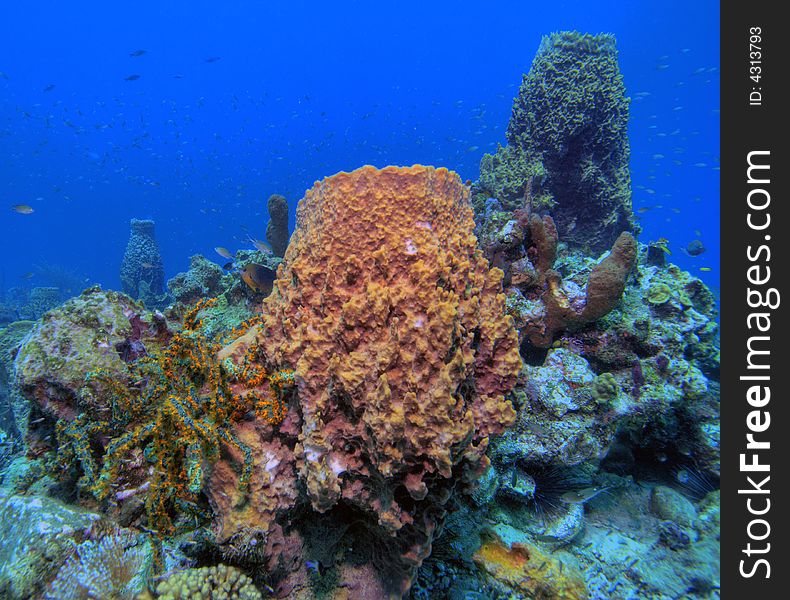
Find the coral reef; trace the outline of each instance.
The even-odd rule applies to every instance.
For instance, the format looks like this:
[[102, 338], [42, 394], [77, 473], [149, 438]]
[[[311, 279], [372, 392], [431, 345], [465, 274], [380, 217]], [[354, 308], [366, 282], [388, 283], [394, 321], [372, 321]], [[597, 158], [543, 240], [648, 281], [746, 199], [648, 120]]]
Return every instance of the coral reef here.
[[493, 531], [489, 539], [484, 542], [474, 555], [474, 560], [481, 568], [499, 582], [507, 584], [508, 589], [515, 590], [531, 598], [554, 598], [560, 600], [586, 600], [588, 595], [584, 578], [578, 568], [526, 541], [514, 541], [510, 544], [506, 543]]
[[563, 31], [544, 37], [528, 74], [523, 77], [507, 131], [507, 146], [499, 148], [495, 155], [485, 155], [481, 162], [481, 174], [474, 191], [479, 198], [496, 197], [508, 211], [515, 209], [528, 189], [539, 211], [549, 210], [555, 219], [560, 237], [570, 245], [598, 254], [612, 245], [619, 234], [626, 230], [637, 231], [632, 213], [627, 129], [629, 105], [618, 63], [614, 37], [606, 34], [594, 35]]
[[32, 316], [33, 319], [41, 318], [45, 313], [61, 304], [63, 299], [60, 288], [55, 287], [35, 287], [30, 292], [26, 308]]
[[252, 290], [240, 275], [247, 265], [259, 265], [274, 271], [283, 260], [271, 254], [260, 251], [239, 250], [234, 256], [233, 270], [225, 272], [219, 266], [200, 255], [191, 256], [189, 271], [178, 274], [167, 282], [168, 287], [176, 302], [165, 311], [168, 317], [173, 320], [180, 320], [189, 308], [204, 298], [216, 298], [216, 302], [204, 311], [202, 331], [209, 337], [213, 338], [237, 327], [260, 312], [261, 301], [270, 290], [262, 292]]
[[169, 302], [164, 283], [164, 270], [158, 244], [155, 235], [155, 223], [151, 220], [132, 219], [130, 223], [131, 231], [121, 265], [120, 272], [120, 278], [123, 292], [128, 295], [145, 303], [147, 307], [162, 308]]
[[[700, 280], [670, 264], [661, 267], [647, 262], [648, 247], [641, 246], [638, 253], [639, 260], [618, 304], [602, 317], [578, 329], [567, 331], [548, 350], [540, 351], [525, 336], [521, 349], [527, 359], [514, 395], [518, 413], [515, 426], [493, 442], [490, 452], [493, 466], [473, 498], [491, 520], [523, 533], [531, 543], [570, 552], [579, 564], [591, 598], [658, 595], [662, 597], [704, 597], [718, 586], [718, 530], [711, 498], [719, 469], [718, 328], [714, 297]], [[578, 273], [591, 272], [596, 264], [584, 255], [558, 247], [555, 265], [572, 282]], [[510, 591], [519, 588], [499, 571], [488, 571]], [[643, 477], [660, 482], [636, 488], [633, 482]], [[704, 525], [699, 523], [697, 501], [707, 511]], [[524, 336], [527, 320], [517, 318]], [[529, 260], [539, 263], [536, 253]]]
[[528, 339], [532, 345], [541, 348], [550, 346], [559, 332], [576, 331], [608, 314], [619, 302], [625, 288], [627, 279], [637, 262], [637, 242], [629, 232], [621, 232], [610, 251], [596, 264], [588, 264], [565, 278], [554, 268], [558, 253], [559, 237], [552, 217], [547, 215], [542, 217], [532, 212], [532, 198], [527, 196], [524, 207], [511, 212], [490, 211], [478, 229], [486, 254], [492, 262], [505, 270], [508, 313], [513, 316], [521, 337]]
[[[282, 261], [260, 250], [237, 252], [228, 273], [198, 255], [169, 285], [177, 302], [162, 315], [119, 293], [92, 288], [33, 322], [13, 323], [0, 332], [1, 367], [15, 420], [0, 436], [0, 563], [0, 596], [21, 597], [262, 597], [263, 592], [280, 598], [500, 598], [715, 597], [718, 585], [719, 347], [716, 299], [700, 280], [672, 265], [622, 231], [607, 253], [593, 256], [562, 242], [553, 217], [538, 211], [544, 191], [529, 185], [515, 204], [490, 199], [475, 228], [468, 189], [448, 170], [416, 166], [360, 169], [318, 181], [298, 205], [296, 231]], [[250, 288], [238, 272], [247, 265], [279, 266], [271, 295]], [[103, 514], [76, 513], [38, 493], [72, 499]]]
[[266, 231], [266, 240], [270, 244], [274, 256], [283, 257], [287, 248], [289, 239], [288, 218], [288, 205], [286, 200], [282, 195], [274, 194], [269, 197], [267, 205], [269, 216], [269, 221]]
[[[251, 410], [275, 425], [283, 419], [285, 410], [280, 398], [283, 389], [288, 386], [287, 374], [277, 373], [270, 376], [257, 366], [241, 365], [241, 370], [230, 377], [215, 356], [219, 346], [200, 333], [199, 311], [211, 301], [197, 304], [186, 314], [181, 332], [174, 333], [166, 346], [129, 362], [125, 379], [100, 367], [88, 373], [83, 398], [95, 398], [93, 411], [58, 420], [56, 428], [60, 462], [64, 465], [78, 463], [82, 471], [81, 486], [91, 490], [99, 500], [106, 500], [112, 491], [116, 500], [121, 501], [138, 494], [144, 495], [148, 526], [162, 533], [173, 532], [172, 516], [179, 510], [200, 514], [195, 500], [203, 485], [203, 464], [218, 459], [221, 442], [242, 451], [245, 463], [239, 484], [246, 489], [252, 467], [252, 451], [234, 434], [233, 425]], [[244, 397], [231, 393], [230, 380], [243, 382], [248, 388], [266, 389], [261, 395], [249, 391]], [[92, 448], [101, 444], [104, 450], [99, 466]], [[145, 469], [147, 460], [155, 468]]]
[[18, 396], [18, 391], [14, 383], [14, 376], [13, 364], [19, 347], [25, 337], [35, 325], [35, 321], [15, 321], [0, 330], [0, 430], [13, 433], [18, 437], [20, 433], [17, 428], [15, 415], [26, 412], [26, 403]]
[[39, 597], [45, 585], [55, 574], [59, 566], [70, 554], [74, 544], [100, 519], [99, 515], [73, 507], [67, 507], [57, 500], [42, 496], [6, 496], [0, 492], [0, 597], [19, 600]]
[[208, 260], [201, 255], [193, 255], [190, 259], [189, 270], [178, 274], [167, 282], [167, 287], [174, 300], [185, 305], [190, 306], [205, 298], [217, 297], [221, 292], [221, 282], [224, 275], [223, 269], [218, 265]]

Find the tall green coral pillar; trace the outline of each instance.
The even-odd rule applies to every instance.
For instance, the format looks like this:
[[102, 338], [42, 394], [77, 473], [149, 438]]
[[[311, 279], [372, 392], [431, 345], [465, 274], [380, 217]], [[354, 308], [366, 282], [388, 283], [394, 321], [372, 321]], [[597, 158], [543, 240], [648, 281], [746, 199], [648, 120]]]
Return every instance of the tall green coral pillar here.
[[481, 175], [476, 191], [498, 198], [506, 209], [512, 210], [523, 205], [525, 192], [531, 197], [533, 210], [551, 213], [562, 241], [591, 253], [599, 253], [608, 249], [622, 231], [638, 232], [633, 216], [629, 165], [630, 149], [627, 134], [629, 103], [619, 65], [614, 36], [607, 34], [592, 35], [575, 32], [557, 32], [543, 38], [530, 70], [523, 78], [506, 134], [508, 145], [498, 149], [495, 155], [485, 155], [481, 163]]

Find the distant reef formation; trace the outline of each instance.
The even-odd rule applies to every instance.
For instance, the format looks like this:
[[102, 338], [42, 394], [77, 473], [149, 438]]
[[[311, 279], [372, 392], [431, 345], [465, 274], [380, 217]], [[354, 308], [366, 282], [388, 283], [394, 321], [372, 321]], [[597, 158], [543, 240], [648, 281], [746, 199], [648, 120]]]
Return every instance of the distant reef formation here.
[[[227, 553], [249, 546], [250, 530], [265, 532], [274, 548], [299, 544], [310, 548], [322, 543], [319, 529], [302, 524], [281, 530], [275, 515], [294, 511], [300, 502], [294, 492], [303, 489], [323, 528], [345, 529], [356, 520], [345, 540], [356, 548], [369, 548], [365, 562], [379, 573], [384, 597], [399, 597], [409, 589], [456, 491], [469, 487], [489, 463], [484, 454], [490, 438], [512, 423], [515, 414], [508, 398], [521, 366], [513, 320], [505, 315], [501, 270], [490, 268], [477, 247], [468, 189], [454, 172], [416, 165], [408, 168], [368, 166], [319, 181], [298, 204], [297, 225], [272, 293], [264, 303], [262, 322], [219, 353], [227, 370], [243, 372], [250, 357], [269, 372], [294, 371], [296, 400], [276, 433], [263, 421], [240, 428], [240, 436], [256, 456], [271, 456], [269, 463], [253, 469], [250, 486], [260, 491], [243, 504], [237, 492], [241, 454], [218, 463], [208, 483], [208, 497], [217, 514], [220, 547]], [[335, 533], [338, 546], [322, 549], [321, 564], [333, 564], [340, 540]], [[346, 568], [338, 577], [349, 582], [359, 577]]]
[[274, 256], [283, 257], [287, 248], [289, 239], [288, 220], [288, 206], [287, 201], [282, 195], [274, 194], [268, 198], [268, 210], [270, 219], [266, 231], [266, 240], [270, 244]]
[[155, 235], [155, 224], [153, 220], [146, 220], [132, 219], [130, 223], [130, 236], [121, 265], [120, 276], [123, 292], [136, 299], [141, 300], [149, 307], [161, 307], [167, 304], [168, 299], [165, 288], [163, 264], [158, 244]]
[[507, 145], [482, 158], [480, 178], [473, 188], [476, 209], [481, 212], [488, 197], [496, 198], [505, 209], [514, 209], [522, 204], [525, 193], [530, 194], [536, 212], [550, 211], [557, 226], [559, 235], [568, 245], [593, 253], [600, 252], [612, 246], [619, 234], [625, 231], [638, 232], [632, 211], [629, 163], [630, 149], [627, 134], [629, 104], [619, 67], [614, 35], [605, 34], [595, 35], [564, 31], [544, 37], [528, 74], [524, 75], [506, 133]]

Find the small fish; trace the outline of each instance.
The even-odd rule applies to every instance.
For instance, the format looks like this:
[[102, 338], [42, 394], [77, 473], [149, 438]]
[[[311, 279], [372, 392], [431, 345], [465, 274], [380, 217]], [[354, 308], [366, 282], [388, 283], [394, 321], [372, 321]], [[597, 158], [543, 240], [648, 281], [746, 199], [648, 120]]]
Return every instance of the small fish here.
[[234, 258], [232, 254], [227, 248], [223, 247], [215, 247], [214, 249], [217, 254], [226, 259], [233, 260], [233, 257]]
[[152, 269], [157, 268], [155, 267], [157, 266], [152, 263], [148, 262], [144, 262], [140, 264], [143, 268], [144, 269]]
[[256, 249], [264, 254], [269, 254], [269, 255], [273, 254], [271, 247], [268, 243], [258, 239], [248, 236], [248, 239], [253, 245]]
[[661, 250], [667, 254], [670, 255], [673, 253], [669, 250], [668, 245], [669, 241], [665, 238], [661, 237], [656, 241], [651, 244], [651, 245]]
[[138, 74], [133, 74], [124, 78], [125, 81], [134, 81], [139, 80], [141, 76]]
[[656, 154], [655, 154], [651, 157], [655, 160], [659, 160], [665, 158], [665, 155], [658, 153]]
[[699, 239], [695, 239], [688, 244], [684, 250], [686, 254], [693, 257], [698, 256], [706, 251], [706, 249], [704, 245]]
[[29, 280], [33, 278], [34, 277], [34, 273], [32, 272], [27, 272], [20, 277], [25, 280]]
[[212, 56], [205, 59], [206, 64], [207, 63], [213, 63], [218, 61], [222, 58], [218, 56]]
[[707, 167], [708, 166], [707, 163], [702, 162], [698, 162], [693, 165], [694, 167], [703, 168]]
[[129, 54], [130, 57], [139, 57], [145, 54], [146, 54], [147, 51], [143, 49], [139, 49], [139, 50], [134, 51]]
[[18, 214], [22, 214], [26, 215], [31, 214], [35, 211], [30, 205], [23, 204], [12, 205], [11, 209]]
[[255, 292], [268, 294], [271, 291], [276, 273], [271, 269], [262, 265], [251, 263], [245, 266], [240, 272], [242, 279], [247, 285], [251, 289]]
[[608, 489], [607, 487], [593, 486], [581, 489], [570, 491], [565, 493], [560, 496], [560, 500], [569, 504], [583, 504]]
[[700, 269], [699, 270], [703, 272], [711, 272], [712, 270], [712, 268], [708, 267], [700, 267]]
[[43, 92], [49, 92], [55, 89], [55, 84], [48, 84], [43, 90]]
[[226, 270], [232, 270], [234, 267], [234, 262], [232, 261], [229, 262], [223, 265], [223, 269]]

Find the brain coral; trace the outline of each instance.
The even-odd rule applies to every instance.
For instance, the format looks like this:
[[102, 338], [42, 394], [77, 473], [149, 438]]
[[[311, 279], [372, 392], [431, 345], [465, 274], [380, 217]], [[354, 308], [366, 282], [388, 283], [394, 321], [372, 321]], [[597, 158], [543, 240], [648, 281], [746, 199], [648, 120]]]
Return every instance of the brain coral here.
[[490, 436], [512, 424], [515, 414], [508, 397], [521, 367], [517, 336], [511, 317], [504, 315], [503, 272], [490, 267], [477, 246], [468, 189], [454, 172], [420, 165], [407, 168], [368, 166], [319, 181], [298, 204], [297, 224], [271, 295], [264, 301], [264, 320], [253, 340], [263, 352], [269, 369], [295, 369], [301, 425], [295, 449], [299, 479], [303, 481], [314, 509], [323, 513], [342, 501], [375, 518], [385, 535], [398, 533], [402, 563], [417, 566], [430, 550], [432, 535], [455, 485], [473, 480], [487, 465], [486, 450]]

